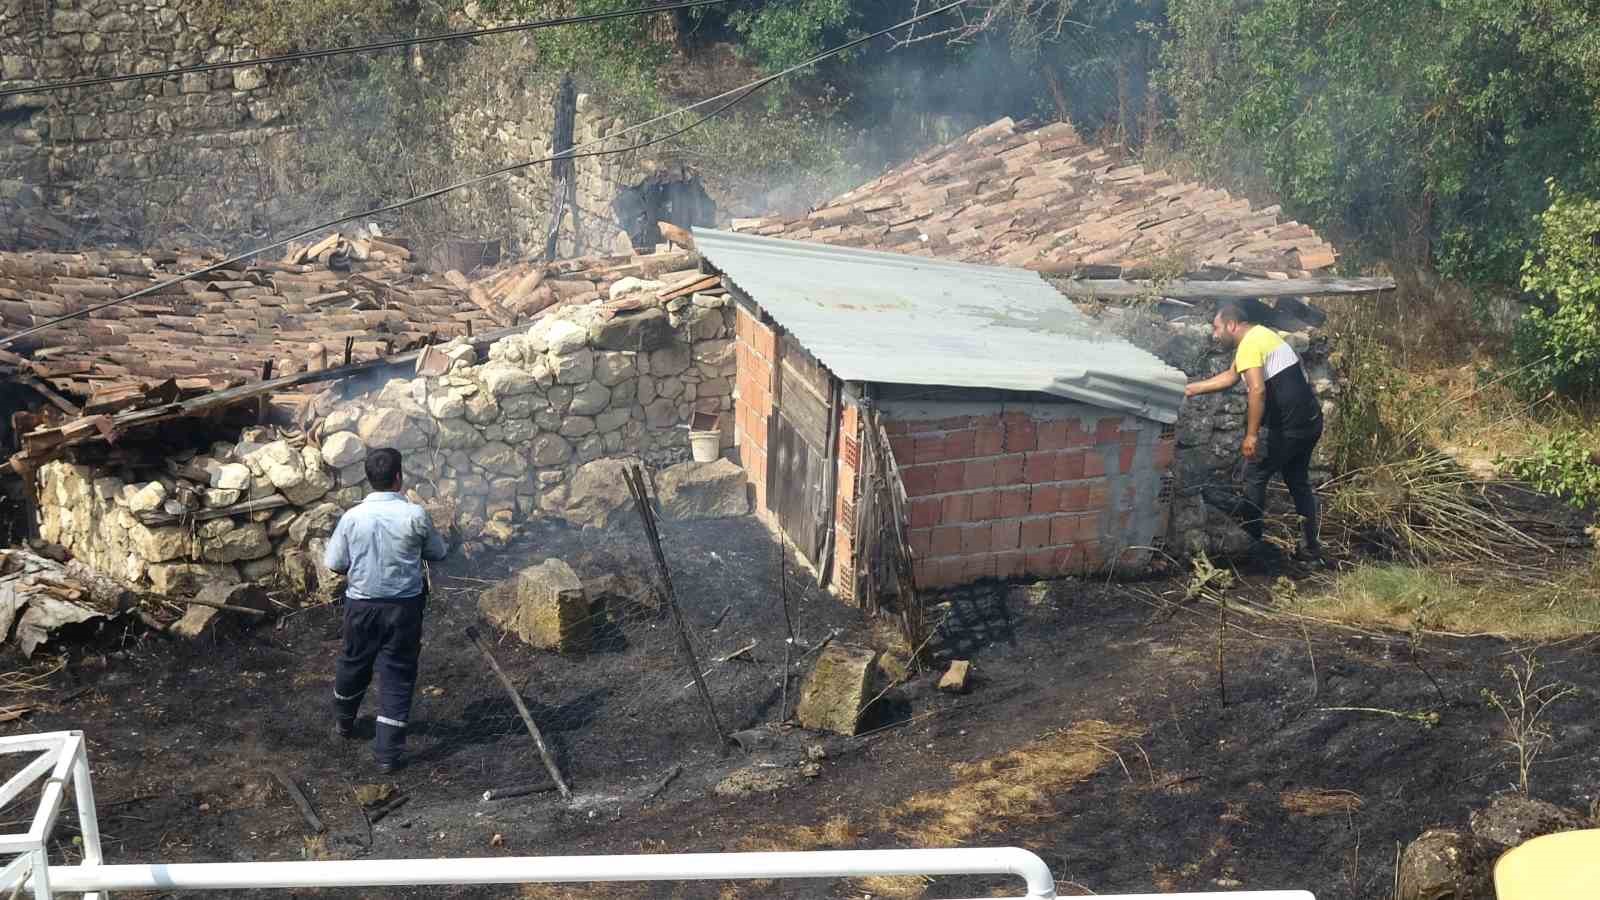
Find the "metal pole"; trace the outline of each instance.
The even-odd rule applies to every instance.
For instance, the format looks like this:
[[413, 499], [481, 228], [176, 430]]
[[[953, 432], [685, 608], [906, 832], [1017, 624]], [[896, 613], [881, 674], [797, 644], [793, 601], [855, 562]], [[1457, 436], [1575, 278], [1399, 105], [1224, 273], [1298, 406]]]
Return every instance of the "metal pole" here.
[[[52, 888], [61, 893], [116, 890], [163, 891], [472, 884], [614, 882], [756, 879], [847, 878], [887, 875], [921, 875], [1010, 874], [1025, 878], [1029, 900], [1051, 900], [1056, 896], [1050, 869], [1035, 854], [1019, 848], [937, 849], [701, 854], [374, 860], [55, 867]], [[1308, 894], [1258, 894], [1259, 900], [1312, 900]]]
[[636, 465], [625, 471], [625, 479], [639, 509], [640, 516], [659, 569], [667, 602], [672, 613], [682, 649], [688, 659], [695, 683], [717, 736], [719, 753], [725, 752], [729, 742], [727, 734], [722, 727], [687, 631], [686, 625], [676, 598], [646, 483], [641, 469]]

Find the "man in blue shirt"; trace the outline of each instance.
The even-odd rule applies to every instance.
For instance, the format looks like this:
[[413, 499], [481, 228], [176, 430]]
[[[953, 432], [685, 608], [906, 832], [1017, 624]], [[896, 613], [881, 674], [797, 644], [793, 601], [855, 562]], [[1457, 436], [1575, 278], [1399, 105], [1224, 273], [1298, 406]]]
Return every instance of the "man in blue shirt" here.
[[343, 649], [337, 665], [334, 688], [337, 732], [344, 737], [354, 737], [356, 717], [377, 663], [381, 674], [375, 745], [379, 770], [386, 774], [399, 767], [417, 675], [426, 592], [422, 561], [442, 561], [449, 550], [425, 511], [402, 497], [402, 466], [399, 451], [386, 448], [371, 451], [365, 461], [365, 473], [374, 492], [342, 516], [327, 545], [324, 563], [331, 570], [348, 575], [343, 623]]

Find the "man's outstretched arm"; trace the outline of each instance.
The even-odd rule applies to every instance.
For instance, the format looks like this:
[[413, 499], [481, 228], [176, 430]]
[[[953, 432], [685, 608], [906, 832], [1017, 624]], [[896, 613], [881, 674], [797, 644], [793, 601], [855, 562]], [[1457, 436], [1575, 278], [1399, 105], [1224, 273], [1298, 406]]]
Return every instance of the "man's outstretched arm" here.
[[1186, 384], [1184, 396], [1189, 397], [1226, 390], [1235, 386], [1239, 382], [1240, 376], [1232, 367], [1210, 378]]

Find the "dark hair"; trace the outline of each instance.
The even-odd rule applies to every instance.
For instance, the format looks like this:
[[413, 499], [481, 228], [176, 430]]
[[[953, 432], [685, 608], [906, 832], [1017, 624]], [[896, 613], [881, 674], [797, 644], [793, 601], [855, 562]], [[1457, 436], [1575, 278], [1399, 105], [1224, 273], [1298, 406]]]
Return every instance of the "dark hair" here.
[[1228, 301], [1221, 304], [1218, 308], [1217, 315], [1224, 324], [1246, 323], [1250, 321], [1242, 305], [1234, 301]]
[[370, 486], [377, 491], [392, 491], [398, 486], [402, 470], [401, 454], [397, 450], [390, 448], [381, 448], [370, 451], [365, 462], [365, 473]]

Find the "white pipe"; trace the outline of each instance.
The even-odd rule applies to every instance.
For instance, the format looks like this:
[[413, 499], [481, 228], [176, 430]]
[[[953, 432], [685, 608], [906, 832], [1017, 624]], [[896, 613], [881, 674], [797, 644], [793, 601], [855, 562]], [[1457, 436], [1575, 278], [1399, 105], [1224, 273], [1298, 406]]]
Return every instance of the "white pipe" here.
[[[127, 865], [50, 867], [51, 889], [64, 893], [146, 891], [479, 884], [865, 877], [884, 875], [1012, 874], [1026, 879], [1029, 900], [1052, 900], [1056, 895], [1050, 869], [1033, 853], [1017, 848], [994, 848], [589, 856]], [[1301, 900], [1287, 894], [1279, 900]]]

